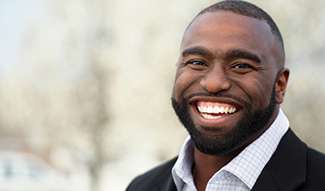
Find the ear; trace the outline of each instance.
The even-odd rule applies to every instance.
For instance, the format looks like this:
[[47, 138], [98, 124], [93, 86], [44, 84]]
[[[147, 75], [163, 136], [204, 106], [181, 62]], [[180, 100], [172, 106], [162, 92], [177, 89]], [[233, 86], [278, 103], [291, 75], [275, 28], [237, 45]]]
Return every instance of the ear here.
[[277, 79], [275, 86], [275, 90], [276, 98], [275, 98], [277, 103], [280, 104], [283, 102], [286, 90], [289, 77], [289, 69], [285, 68], [283, 68], [283, 69], [279, 71]]

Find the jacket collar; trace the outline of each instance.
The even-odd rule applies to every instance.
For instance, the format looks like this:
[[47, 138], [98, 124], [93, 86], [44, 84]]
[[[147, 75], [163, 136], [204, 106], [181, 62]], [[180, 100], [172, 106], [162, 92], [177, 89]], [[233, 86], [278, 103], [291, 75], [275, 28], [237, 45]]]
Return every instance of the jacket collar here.
[[255, 191], [263, 190], [264, 191], [270, 191], [285, 190], [289, 191], [293, 190], [298, 187], [305, 182], [306, 172], [307, 146], [289, 129], [280, 142], [277, 149], [266, 166], [265, 167], [257, 180], [252, 190]]
[[172, 177], [173, 176], [169, 176], [165, 184], [164, 183], [161, 189], [161, 191], [177, 191], [177, 189]]
[[[293, 132], [290, 128], [282, 138], [276, 150], [271, 158], [262, 171], [255, 184], [252, 189], [252, 191], [276, 191], [283, 190], [290, 191], [294, 190], [305, 182], [306, 178], [307, 147]], [[159, 191], [177, 191], [176, 187], [170, 172], [169, 176], [164, 179], [164, 183], [161, 184]], [[176, 159], [172, 162], [175, 163]]]

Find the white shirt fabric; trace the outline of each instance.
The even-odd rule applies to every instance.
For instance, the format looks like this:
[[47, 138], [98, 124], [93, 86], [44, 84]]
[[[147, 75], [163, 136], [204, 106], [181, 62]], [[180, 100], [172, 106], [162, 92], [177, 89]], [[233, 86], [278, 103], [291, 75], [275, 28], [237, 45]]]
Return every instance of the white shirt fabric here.
[[[252, 189], [258, 177], [276, 149], [281, 139], [288, 129], [289, 127], [289, 122], [284, 112], [280, 109], [278, 116], [269, 128], [257, 139], [249, 145], [227, 164], [212, 176], [207, 185], [205, 191], [214, 191], [218, 190], [223, 191], [248, 191]], [[172, 175], [178, 191], [197, 191], [194, 182], [192, 174], [193, 154], [193, 149], [194, 145], [189, 136], [185, 141], [181, 149], [177, 160], [172, 170]]]

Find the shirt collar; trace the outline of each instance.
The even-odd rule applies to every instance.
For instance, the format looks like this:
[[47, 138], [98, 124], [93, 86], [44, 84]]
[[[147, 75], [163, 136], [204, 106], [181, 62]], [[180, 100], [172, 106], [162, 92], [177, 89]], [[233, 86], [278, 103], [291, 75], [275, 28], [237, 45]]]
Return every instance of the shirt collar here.
[[[221, 169], [217, 173], [223, 170], [229, 172], [237, 177], [251, 189], [254, 185], [258, 177], [276, 149], [282, 137], [289, 128], [289, 122], [284, 112], [280, 109], [278, 116], [269, 128], [257, 139], [249, 145], [240, 153], [226, 165]], [[190, 137], [188, 136], [185, 141], [181, 149], [177, 160], [172, 170], [172, 175], [176, 185], [177, 190], [181, 190], [184, 184], [190, 184], [194, 185], [192, 173], [193, 155], [193, 149], [194, 145], [192, 142]], [[213, 182], [214, 176], [209, 180]]]
[[179, 153], [178, 158], [173, 168], [172, 169], [172, 175], [177, 188], [177, 190], [181, 190], [184, 184], [192, 184], [194, 185], [192, 173], [193, 155], [194, 144], [191, 139], [189, 135], [185, 141]]

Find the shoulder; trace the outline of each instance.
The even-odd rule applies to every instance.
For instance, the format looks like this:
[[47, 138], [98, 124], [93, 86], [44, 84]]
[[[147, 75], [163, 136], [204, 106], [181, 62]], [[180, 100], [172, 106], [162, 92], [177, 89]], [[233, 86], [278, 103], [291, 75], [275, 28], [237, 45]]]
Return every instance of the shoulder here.
[[170, 178], [171, 178], [171, 171], [177, 159], [176, 157], [172, 159], [138, 176], [133, 179], [129, 185], [127, 189], [127, 191], [137, 191], [154, 190], [155, 187], [157, 187], [162, 184]]
[[309, 177], [312, 177], [312, 179], [316, 179], [318, 178], [323, 180], [321, 181], [324, 181], [325, 169], [325, 154], [311, 148], [308, 148], [307, 157], [307, 165], [308, 173]]
[[306, 174], [305, 185], [302, 190], [322, 190], [323, 187], [324, 189], [325, 184], [324, 180], [325, 174], [325, 155], [322, 153], [311, 148], [308, 148], [307, 153], [307, 159]]

